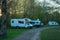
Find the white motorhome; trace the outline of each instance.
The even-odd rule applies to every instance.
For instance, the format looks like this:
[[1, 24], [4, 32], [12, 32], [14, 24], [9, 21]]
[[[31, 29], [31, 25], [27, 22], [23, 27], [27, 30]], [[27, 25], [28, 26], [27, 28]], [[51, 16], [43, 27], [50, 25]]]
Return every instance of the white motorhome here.
[[50, 21], [49, 20], [48, 25], [59, 25], [59, 23], [55, 21]]
[[30, 23], [24, 19], [11, 19], [11, 27], [22, 27], [26, 28], [34, 26], [32, 24], [28, 24]]
[[36, 20], [31, 20], [30, 23], [31, 24], [34, 26], [40, 26], [41, 21], [38, 19]]

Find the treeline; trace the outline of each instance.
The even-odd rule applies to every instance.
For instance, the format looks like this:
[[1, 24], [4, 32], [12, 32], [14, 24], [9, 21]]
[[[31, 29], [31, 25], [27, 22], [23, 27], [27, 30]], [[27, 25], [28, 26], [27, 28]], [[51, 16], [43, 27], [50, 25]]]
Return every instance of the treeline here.
[[[47, 24], [48, 21], [56, 21], [60, 23], [60, 13], [56, 11], [50, 14], [50, 13], [46, 11], [48, 10], [44, 7], [39, 4], [41, 3], [37, 4], [36, 4], [35, 0], [7, 0], [7, 26], [11, 25], [10, 24], [10, 19], [15, 18], [27, 18], [25, 17], [32, 19], [39, 19], [45, 24]], [[49, 10], [51, 9], [50, 7]], [[0, 3], [1, 5], [1, 1]], [[0, 7], [1, 7], [1, 6], [0, 5]], [[1, 19], [1, 18], [0, 17], [0, 19]]]

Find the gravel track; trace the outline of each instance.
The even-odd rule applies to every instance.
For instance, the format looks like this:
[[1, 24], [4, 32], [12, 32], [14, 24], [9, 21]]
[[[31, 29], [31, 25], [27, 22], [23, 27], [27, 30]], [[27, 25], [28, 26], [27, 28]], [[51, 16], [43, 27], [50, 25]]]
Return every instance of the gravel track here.
[[40, 40], [40, 32], [46, 29], [51, 28], [56, 28], [54, 27], [45, 27], [43, 28], [38, 28], [31, 30], [29, 30], [25, 32], [20, 35], [19, 35], [11, 40]]

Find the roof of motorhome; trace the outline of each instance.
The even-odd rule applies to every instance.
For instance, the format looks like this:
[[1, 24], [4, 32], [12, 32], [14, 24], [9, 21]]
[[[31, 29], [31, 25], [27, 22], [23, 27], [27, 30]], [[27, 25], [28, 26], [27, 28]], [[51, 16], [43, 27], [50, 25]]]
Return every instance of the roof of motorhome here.
[[40, 20], [31, 20], [33, 22], [38, 21]]
[[26, 20], [24, 19], [10, 19], [13, 20]]
[[22, 18], [26, 20], [31, 21], [31, 19], [27, 18]]
[[[11, 20], [12, 20], [12, 19], [11, 18]], [[14, 19], [13, 18], [13, 20], [14, 20]]]
[[30, 19], [28, 18], [22, 18], [25, 19]]

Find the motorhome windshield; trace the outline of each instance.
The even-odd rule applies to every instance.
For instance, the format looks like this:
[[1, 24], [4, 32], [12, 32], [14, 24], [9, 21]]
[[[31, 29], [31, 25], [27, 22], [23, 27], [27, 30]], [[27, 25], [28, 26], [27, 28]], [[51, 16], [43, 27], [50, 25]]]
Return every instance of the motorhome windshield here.
[[29, 22], [27, 22], [25, 23], [29, 25]]

